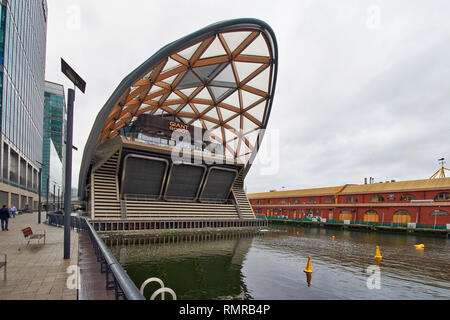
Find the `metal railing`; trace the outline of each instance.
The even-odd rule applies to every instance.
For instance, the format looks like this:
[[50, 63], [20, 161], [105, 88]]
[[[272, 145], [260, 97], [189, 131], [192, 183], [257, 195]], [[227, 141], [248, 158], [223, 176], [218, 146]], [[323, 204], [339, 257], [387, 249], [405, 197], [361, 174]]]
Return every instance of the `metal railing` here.
[[[350, 221], [350, 225], [373, 226], [382, 227], [405, 228], [409, 227], [407, 223], [396, 223], [392, 222], [388, 223], [384, 222], [372, 222], [354, 221]], [[257, 218], [261, 218], [264, 217], [268, 220], [277, 221], [283, 221], [306, 222], [321, 222], [319, 221], [315, 221], [310, 218], [300, 218], [278, 217], [273, 217], [261, 215], [257, 215]], [[417, 229], [436, 229], [445, 230], [447, 229], [446, 225], [424, 225], [418, 224], [414, 227]], [[326, 224], [345, 224], [343, 220], [338, 220], [326, 219]]]
[[[96, 232], [85, 217], [81, 217], [71, 216], [71, 228], [73, 229], [85, 231], [89, 236], [95, 252], [98, 261], [101, 265], [100, 272], [105, 274], [106, 286], [106, 290], [115, 290], [115, 299], [118, 300], [122, 299], [127, 300], [145, 300], [145, 298], [128, 275]], [[64, 215], [60, 214], [51, 213], [47, 215], [47, 224], [60, 227], [64, 225]]]

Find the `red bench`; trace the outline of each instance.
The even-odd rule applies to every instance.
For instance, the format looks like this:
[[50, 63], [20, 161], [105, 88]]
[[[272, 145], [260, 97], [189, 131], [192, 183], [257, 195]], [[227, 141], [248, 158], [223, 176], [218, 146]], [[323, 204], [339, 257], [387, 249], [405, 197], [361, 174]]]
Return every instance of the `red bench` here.
[[[44, 245], [45, 243], [45, 231], [44, 229], [44, 233], [38, 234], [33, 233], [31, 227], [28, 227], [22, 230], [23, 234], [22, 246], [26, 241], [28, 246], [31, 240], [38, 240], [38, 244], [43, 237], [44, 241]], [[20, 246], [19, 249], [17, 250], [20, 250]]]
[[0, 262], [0, 269], [3, 268], [4, 268], [4, 279], [6, 282], [7, 278], [7, 255], [3, 253], [0, 253], [2, 255], [4, 255], [5, 259], [3, 262]]

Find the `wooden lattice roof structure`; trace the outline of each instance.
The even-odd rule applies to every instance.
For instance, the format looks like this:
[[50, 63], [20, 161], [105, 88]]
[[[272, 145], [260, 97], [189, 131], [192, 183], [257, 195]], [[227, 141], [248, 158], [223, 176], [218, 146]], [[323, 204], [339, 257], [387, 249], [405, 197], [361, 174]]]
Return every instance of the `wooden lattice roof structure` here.
[[223, 154], [247, 164], [247, 172], [256, 154], [269, 118], [275, 89], [278, 57], [276, 39], [272, 29], [264, 22], [254, 19], [236, 19], [221, 22], [211, 25], [164, 47], [125, 78], [102, 109], [97, 117], [85, 148], [80, 174], [79, 192], [82, 196], [94, 149], [105, 141], [120, 135], [121, 129], [132, 125], [139, 116], [144, 114], [165, 117], [170, 116], [182, 123], [202, 128], [209, 131], [211, 141], [223, 147]]

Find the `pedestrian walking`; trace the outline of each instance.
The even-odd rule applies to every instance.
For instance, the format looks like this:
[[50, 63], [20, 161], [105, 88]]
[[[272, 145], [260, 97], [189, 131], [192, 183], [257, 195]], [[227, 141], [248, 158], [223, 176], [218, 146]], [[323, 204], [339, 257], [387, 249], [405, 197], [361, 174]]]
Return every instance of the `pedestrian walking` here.
[[17, 211], [17, 208], [13, 205], [10, 209], [10, 213], [12, 218], [16, 218], [15, 217]]
[[9, 215], [9, 211], [5, 204], [0, 210], [0, 215], [2, 231], [8, 231], [8, 225]]

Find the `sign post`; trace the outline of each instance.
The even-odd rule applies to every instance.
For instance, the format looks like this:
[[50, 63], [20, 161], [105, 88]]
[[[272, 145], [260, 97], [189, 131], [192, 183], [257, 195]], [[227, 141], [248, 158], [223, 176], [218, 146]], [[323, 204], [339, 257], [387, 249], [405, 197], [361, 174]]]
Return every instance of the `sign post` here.
[[[71, 187], [72, 169], [72, 160], [73, 138], [73, 113], [75, 97], [75, 89], [68, 89], [67, 133], [66, 150], [65, 187], [64, 198], [64, 259], [70, 259], [70, 239], [72, 204], [71, 206], [72, 185]], [[61, 67], [62, 71], [74, 84], [77, 87], [84, 93], [85, 93], [86, 82], [80, 77], [61, 57]]]

